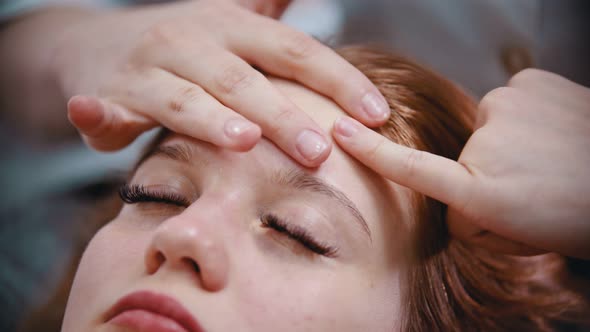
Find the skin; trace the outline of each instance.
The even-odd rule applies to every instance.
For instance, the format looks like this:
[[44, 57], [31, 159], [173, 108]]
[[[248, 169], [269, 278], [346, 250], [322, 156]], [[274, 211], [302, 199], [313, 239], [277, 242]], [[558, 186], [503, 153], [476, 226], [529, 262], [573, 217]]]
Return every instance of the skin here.
[[447, 222], [452, 235], [467, 242], [499, 252], [521, 255], [530, 255], [550, 251], [581, 258], [590, 259], [590, 152], [590, 90], [555, 74], [530, 68], [514, 76], [505, 87], [499, 88], [486, 95], [479, 104], [475, 131], [468, 141], [457, 162], [428, 153], [398, 145], [373, 132], [352, 119], [344, 118], [335, 125], [334, 137], [342, 148], [384, 177], [448, 204]]
[[[97, 233], [88, 246], [81, 261], [70, 296], [64, 320], [63, 331], [122, 331], [111, 324], [104, 324], [101, 317], [120, 297], [137, 290], [152, 290], [172, 296], [189, 309], [207, 331], [390, 331], [399, 327], [401, 293], [400, 276], [406, 263], [404, 256], [406, 227], [411, 217], [409, 191], [373, 173], [339, 149], [335, 149], [320, 167], [313, 169], [304, 168], [279, 150], [275, 145], [265, 140], [246, 153], [239, 153], [174, 133], [165, 139], [161, 146], [181, 144], [194, 153], [188, 164], [158, 155], [148, 159], [139, 168], [130, 182], [174, 192], [190, 199], [192, 203], [188, 208], [153, 203], [127, 204], [116, 218]], [[269, 180], [275, 170], [288, 170], [293, 168], [314, 175], [347, 195], [364, 217], [370, 230], [370, 239], [346, 208], [321, 194], [293, 189]], [[336, 104], [309, 90], [290, 82], [273, 79], [272, 83], [326, 130], [332, 127], [334, 120], [344, 113]], [[317, 255], [295, 241], [272, 229], [262, 227], [260, 220], [261, 208], [306, 229], [317, 240], [338, 248], [334, 258]], [[199, 266], [199, 272], [186, 262], [188, 258]]]
[[14, 20], [0, 29], [0, 48], [9, 51], [0, 53], [0, 60], [7, 69], [0, 78], [0, 100], [9, 104], [0, 106], [1, 112], [12, 112], [10, 118], [29, 125], [32, 132], [62, 132], [69, 127], [65, 114], [67, 102], [68, 117], [88, 144], [95, 149], [109, 151], [124, 148], [145, 130], [162, 125], [176, 132], [238, 151], [250, 150], [264, 135], [290, 156], [305, 166], [317, 166], [327, 158], [331, 149], [329, 135], [268, 81], [252, 64], [266, 73], [297, 81], [332, 98], [353, 116], [369, 126], [379, 125], [388, 117], [389, 111], [385, 100], [373, 84], [355, 68], [330, 49], [311, 37], [271, 19], [279, 17], [290, 1], [278, 0], [247, 0], [237, 1], [199, 0], [99, 11], [65, 7], [57, 7], [39, 11]]

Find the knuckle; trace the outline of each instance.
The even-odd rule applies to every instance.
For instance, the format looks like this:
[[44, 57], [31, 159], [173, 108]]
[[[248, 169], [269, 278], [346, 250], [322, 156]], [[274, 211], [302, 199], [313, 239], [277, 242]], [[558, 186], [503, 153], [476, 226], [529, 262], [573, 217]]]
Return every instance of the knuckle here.
[[531, 68], [527, 68], [522, 70], [510, 78], [507, 85], [510, 87], [519, 87], [529, 85], [535, 83], [540, 79], [544, 79], [546, 76], [546, 72], [538, 69]]
[[281, 134], [284, 130], [284, 125], [294, 123], [297, 113], [294, 107], [295, 106], [288, 105], [280, 107], [278, 112], [272, 117], [272, 120], [265, 124], [265, 135], [272, 137], [276, 137]]
[[268, 123], [264, 125], [263, 132], [264, 130], [264, 135], [272, 138], [276, 138], [283, 130], [282, 126], [280, 122], [274, 122], [274, 121]]
[[236, 65], [232, 65], [221, 71], [221, 73], [216, 77], [216, 81], [215, 83], [221, 92], [221, 93], [229, 95], [233, 95], [237, 94], [245, 88], [251, 85], [255, 79], [255, 75], [240, 67]]
[[405, 170], [408, 177], [413, 177], [417, 172], [418, 167], [423, 163], [426, 158], [426, 152], [418, 150], [411, 150], [408, 154], [403, 164]]
[[263, 135], [269, 137], [273, 139], [276, 139], [277, 135], [281, 133], [282, 132], [282, 128], [280, 124], [270, 123], [271, 124], [267, 124], [263, 129]]
[[491, 91], [484, 96], [481, 100], [478, 108], [481, 112], [488, 113], [493, 110], [494, 111], [505, 108], [508, 100], [512, 100], [514, 98], [515, 92], [513, 88], [509, 87], [500, 87]]
[[130, 61], [121, 64], [124, 65], [131, 63], [140, 67], [152, 62], [157, 59], [159, 54], [164, 50], [170, 51], [171, 48], [177, 48], [178, 40], [181, 36], [178, 32], [178, 29], [173, 22], [167, 22], [166, 21], [153, 24], [140, 33], [136, 44], [132, 47], [128, 57]]
[[374, 163], [378, 162], [379, 157], [381, 154], [382, 150], [384, 147], [387, 139], [383, 137], [380, 137], [374, 146], [367, 151], [367, 157], [370, 163]]
[[285, 54], [296, 60], [300, 60], [308, 58], [317, 52], [321, 45], [318, 41], [313, 38], [302, 32], [296, 31], [290, 31], [281, 36], [279, 40], [283, 40], [283, 46]]
[[274, 121], [277, 122], [291, 123], [291, 121], [296, 119], [296, 115], [297, 113], [295, 107], [291, 105], [285, 105], [287, 106], [280, 107], [277, 113], [274, 117]]
[[178, 34], [175, 31], [174, 23], [165, 21], [163, 21], [152, 25], [144, 31], [141, 35], [141, 44], [148, 47], [158, 45], [172, 45]]
[[190, 86], [188, 87], [184, 87], [178, 90], [178, 91], [170, 100], [168, 104], [168, 108], [176, 113], [183, 113], [187, 111], [190, 107], [190, 105], [193, 105], [198, 102], [201, 98], [201, 91], [197, 88]]

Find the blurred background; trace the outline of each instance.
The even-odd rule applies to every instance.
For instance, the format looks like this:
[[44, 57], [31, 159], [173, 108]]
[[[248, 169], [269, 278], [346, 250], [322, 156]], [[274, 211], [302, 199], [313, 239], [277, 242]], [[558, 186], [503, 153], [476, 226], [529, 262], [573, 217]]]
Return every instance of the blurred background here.
[[[590, 86], [590, 1], [582, 0], [445, 0], [295, 0], [282, 18], [283, 22], [312, 35], [330, 46], [364, 43], [376, 44], [408, 56], [431, 67], [459, 84], [476, 98], [480, 98], [492, 89], [504, 85], [511, 76], [524, 68], [535, 67], [555, 72], [583, 85]], [[128, 169], [153, 133], [146, 134], [130, 147], [117, 153], [104, 154], [91, 151], [82, 144], [75, 132], [59, 133], [22, 123], [11, 115], [15, 110], [3, 109], [4, 101], [0, 101], [0, 331], [13, 331], [21, 319], [48, 300], [62, 281], [68, 268], [76, 258], [73, 252], [81, 233], [94, 231], [97, 225], [92, 219], [92, 211], [111, 195], [124, 178]], [[118, 0], [0, 0], [0, 31], [10, 25], [14, 19], [31, 11], [64, 4], [98, 7], [130, 6], [143, 1]], [[6, 68], [0, 63], [0, 77]]]

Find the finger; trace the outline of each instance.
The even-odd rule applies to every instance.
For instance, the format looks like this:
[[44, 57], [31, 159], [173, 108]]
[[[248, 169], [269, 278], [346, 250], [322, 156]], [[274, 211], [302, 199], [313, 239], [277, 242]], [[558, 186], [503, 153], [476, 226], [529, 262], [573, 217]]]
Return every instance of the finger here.
[[339, 145], [347, 152], [371, 169], [388, 179], [452, 206], [459, 206], [464, 202], [468, 201], [469, 191], [465, 188], [470, 188], [471, 175], [465, 168], [455, 161], [426, 152], [413, 149], [397, 144], [377, 133], [363, 126], [353, 118], [343, 117], [336, 121], [334, 128], [334, 136]]
[[546, 251], [532, 247], [520, 241], [514, 240], [490, 231], [482, 229], [471, 220], [466, 219], [463, 215], [453, 208], [447, 209], [447, 223], [449, 232], [454, 237], [466, 243], [492, 251], [505, 254], [525, 256], [538, 255], [546, 252]]
[[291, 0], [238, 0], [236, 2], [245, 8], [263, 15], [275, 18], [279, 18], [286, 9], [291, 2]]
[[123, 87], [120, 94], [114, 98], [123, 105], [148, 115], [153, 119], [175, 132], [187, 135], [219, 146], [228, 148], [238, 151], [246, 151], [252, 148], [259, 140], [262, 132], [258, 126], [225, 106], [200, 87], [175, 75], [160, 69], [156, 69], [147, 77], [137, 77]]
[[275, 143], [284, 151], [305, 166], [316, 167], [328, 157], [331, 147], [330, 143], [321, 129], [309, 116], [299, 109], [259, 72], [254, 69], [240, 58], [224, 50], [210, 48], [206, 51], [198, 54], [200, 61], [193, 61], [197, 56], [190, 51], [183, 52], [172, 57], [167, 52], [163, 54], [161, 61], [163, 68], [176, 73], [183, 73], [183, 77], [202, 86], [207, 92], [227, 106], [261, 127], [263, 135]]
[[143, 132], [157, 125], [148, 118], [134, 114], [123, 107], [114, 103], [94, 97], [88, 96], [74, 96], [69, 101], [67, 106], [68, 110], [68, 117], [70, 121], [78, 130], [88, 145], [93, 148], [100, 151], [111, 151], [118, 150], [130, 144], [138, 136]]
[[[305, 85], [333, 99], [352, 116], [369, 126], [378, 126], [382, 124], [389, 118], [390, 109], [386, 100], [370, 80], [351, 64], [345, 60], [334, 51], [313, 38], [307, 35], [264, 17], [249, 17], [253, 22], [249, 24], [244, 24], [244, 28], [230, 33], [228, 43], [229, 47], [238, 55], [266, 72], [281, 77], [292, 79]], [[267, 24], [268, 28], [259, 29]]]

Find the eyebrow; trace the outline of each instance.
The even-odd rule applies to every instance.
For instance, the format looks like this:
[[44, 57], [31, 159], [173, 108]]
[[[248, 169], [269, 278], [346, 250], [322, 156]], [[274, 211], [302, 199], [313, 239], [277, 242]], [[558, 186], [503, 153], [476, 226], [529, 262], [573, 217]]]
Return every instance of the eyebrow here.
[[[322, 195], [334, 201], [348, 211], [356, 222], [366, 234], [371, 242], [372, 240], [371, 232], [367, 222], [354, 203], [342, 191], [327, 183], [321, 179], [296, 168], [286, 170], [280, 169], [273, 172], [270, 178], [273, 183], [299, 190], [303, 190]], [[137, 167], [148, 159], [152, 158], [156, 156], [161, 156], [178, 162], [190, 164], [193, 159], [194, 153], [192, 148], [186, 144], [181, 143], [166, 145], [158, 145], [146, 153], [144, 157], [140, 159], [140, 162]]]
[[173, 145], [159, 145], [146, 154], [146, 155], [143, 159], [143, 161], [156, 156], [162, 156], [172, 160], [184, 163], [190, 163], [192, 158], [194, 154], [189, 146], [185, 144], [175, 144]]

